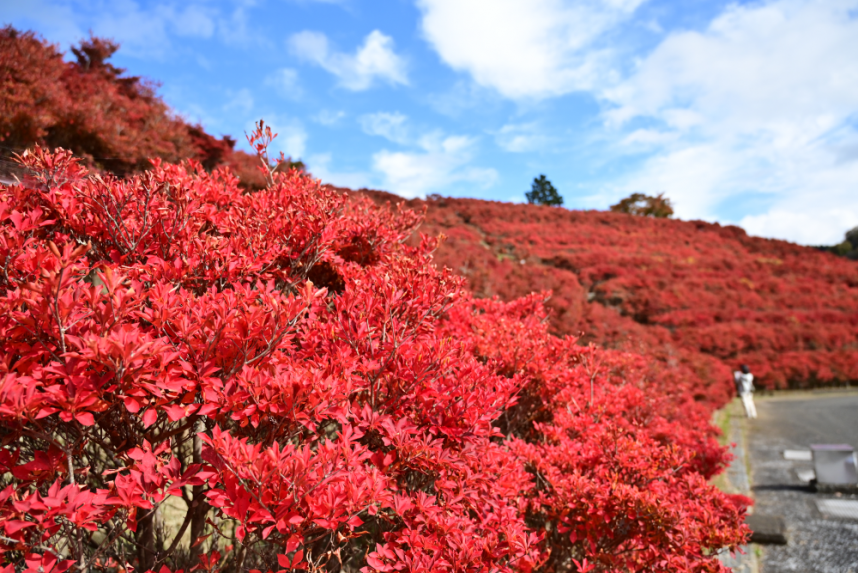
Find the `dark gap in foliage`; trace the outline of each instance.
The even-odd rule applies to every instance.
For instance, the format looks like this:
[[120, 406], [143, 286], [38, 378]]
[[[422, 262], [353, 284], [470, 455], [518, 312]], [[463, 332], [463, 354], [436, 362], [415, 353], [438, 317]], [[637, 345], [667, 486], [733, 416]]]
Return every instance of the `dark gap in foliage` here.
[[337, 255], [344, 259], [347, 262], [353, 262], [358, 264], [363, 267], [374, 265], [379, 261], [379, 257], [372, 243], [365, 237], [360, 235], [356, 235], [351, 237], [348, 243], [342, 247], [337, 251]]
[[343, 278], [334, 266], [334, 265], [327, 261], [323, 261], [313, 265], [306, 277], [318, 288], [327, 288], [329, 293], [340, 294], [345, 291], [345, 284]]

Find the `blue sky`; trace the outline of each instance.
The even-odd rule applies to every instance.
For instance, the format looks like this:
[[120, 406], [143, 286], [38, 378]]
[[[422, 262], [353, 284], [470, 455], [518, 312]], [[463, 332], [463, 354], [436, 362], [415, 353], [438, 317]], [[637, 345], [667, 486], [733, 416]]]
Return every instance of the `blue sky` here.
[[838, 243], [858, 221], [858, 0], [733, 2], [698, 0], [169, 0], [152, 1], [0, 0], [2, 21], [33, 30], [65, 49], [91, 32], [122, 43], [114, 63], [161, 83], [160, 93], [177, 112], [217, 134], [241, 135], [262, 117], [280, 132], [279, 145], [286, 154], [304, 159], [313, 175], [333, 184], [384, 189], [409, 197], [433, 193], [520, 202], [535, 176], [545, 173], [572, 208], [602, 209], [633, 192], [664, 193], [674, 201], [678, 217], [738, 224], [754, 234], [810, 244]]

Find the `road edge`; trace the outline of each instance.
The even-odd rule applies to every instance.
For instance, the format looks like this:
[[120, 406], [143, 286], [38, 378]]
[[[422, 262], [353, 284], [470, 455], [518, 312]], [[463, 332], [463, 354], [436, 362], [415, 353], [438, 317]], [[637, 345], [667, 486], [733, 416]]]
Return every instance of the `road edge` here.
[[[727, 493], [737, 493], [753, 498], [750, 478], [751, 470], [747, 444], [747, 425], [738, 400], [734, 400], [723, 408], [723, 414], [727, 416], [726, 430], [728, 434], [730, 451], [733, 455], [733, 459], [724, 474]], [[741, 551], [733, 554], [726, 550], [721, 552], [718, 557], [722, 564], [737, 573], [759, 573], [762, 549], [759, 545], [749, 544], [741, 546]], [[753, 512], [753, 505], [748, 511]]]

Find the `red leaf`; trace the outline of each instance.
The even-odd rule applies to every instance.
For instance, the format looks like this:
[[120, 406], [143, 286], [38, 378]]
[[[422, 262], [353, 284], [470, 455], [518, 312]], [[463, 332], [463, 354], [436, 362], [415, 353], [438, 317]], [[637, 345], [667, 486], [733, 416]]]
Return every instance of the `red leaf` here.
[[38, 420], [53, 414], [60, 410], [56, 409], [58, 408], [47, 407], [41, 408], [34, 418]]
[[360, 516], [355, 515], [348, 520], [347, 523], [351, 528], [355, 528], [360, 527], [364, 522], [358, 517]]
[[303, 541], [301, 537], [293, 535], [287, 540], [286, 547], [286, 552], [289, 553], [295, 550]]
[[146, 411], [143, 415], [142, 419], [144, 427], [148, 428], [154, 424], [157, 420], [157, 412], [151, 407], [146, 410]]
[[83, 412], [75, 414], [75, 419], [80, 423], [85, 426], [94, 426], [95, 422], [94, 416], [89, 412]]
[[198, 411], [198, 414], [204, 416], [208, 416], [218, 411], [218, 406], [214, 404], [203, 404]]
[[168, 418], [171, 422], [175, 422], [180, 420], [186, 416], [185, 408], [181, 406], [173, 404], [173, 405], [164, 406], [163, 409], [167, 414]]
[[38, 524], [31, 522], [15, 520], [5, 522], [5, 530], [8, 535], [13, 535], [22, 529], [29, 527], [34, 527]]

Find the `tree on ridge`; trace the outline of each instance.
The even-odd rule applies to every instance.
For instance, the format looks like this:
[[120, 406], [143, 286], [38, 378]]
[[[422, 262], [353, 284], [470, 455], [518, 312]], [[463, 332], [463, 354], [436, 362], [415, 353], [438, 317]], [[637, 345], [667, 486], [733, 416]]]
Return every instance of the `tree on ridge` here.
[[633, 215], [648, 216], [658, 218], [670, 218], [674, 213], [673, 208], [670, 200], [661, 193], [655, 196], [649, 196], [642, 193], [633, 193], [633, 194], [610, 207], [610, 211], [625, 213]]
[[559, 206], [563, 204], [563, 199], [556, 189], [543, 173], [538, 178], [534, 178], [531, 191], [526, 193], [527, 203], [541, 205]]

